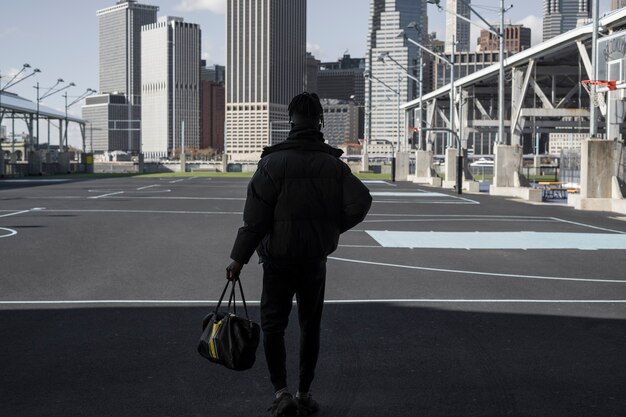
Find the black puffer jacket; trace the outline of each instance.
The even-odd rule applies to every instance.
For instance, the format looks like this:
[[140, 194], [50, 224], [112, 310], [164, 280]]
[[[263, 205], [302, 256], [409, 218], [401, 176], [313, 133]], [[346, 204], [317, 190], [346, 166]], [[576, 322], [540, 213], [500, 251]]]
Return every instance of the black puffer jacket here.
[[338, 158], [343, 152], [324, 143], [322, 134], [316, 129], [293, 129], [285, 142], [265, 149], [255, 174], [249, 183], [244, 213], [244, 226], [240, 228], [230, 258], [241, 263], [247, 263], [256, 248], [262, 261], [268, 260], [293, 262], [323, 260], [337, 248], [339, 235], [362, 221], [370, 208], [372, 199], [367, 188], [351, 172], [348, 166]]

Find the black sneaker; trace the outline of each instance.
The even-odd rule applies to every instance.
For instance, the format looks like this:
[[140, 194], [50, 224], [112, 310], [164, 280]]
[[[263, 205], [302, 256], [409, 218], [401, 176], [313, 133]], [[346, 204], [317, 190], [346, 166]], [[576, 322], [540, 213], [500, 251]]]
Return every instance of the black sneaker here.
[[310, 394], [305, 398], [297, 398], [296, 400], [298, 408], [298, 412], [297, 417], [305, 417], [313, 414], [319, 411], [319, 404], [314, 400]]
[[269, 409], [272, 417], [298, 417], [298, 405], [290, 393], [282, 393], [280, 397], [274, 400], [272, 405]]

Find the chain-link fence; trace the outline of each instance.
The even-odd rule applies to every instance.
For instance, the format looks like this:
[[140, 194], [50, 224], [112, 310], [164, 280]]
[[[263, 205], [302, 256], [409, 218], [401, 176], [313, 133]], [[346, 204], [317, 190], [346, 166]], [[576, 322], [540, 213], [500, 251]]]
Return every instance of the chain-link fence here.
[[559, 181], [569, 184], [573, 184], [580, 185], [580, 174], [581, 152], [580, 148], [565, 148], [561, 150], [560, 158]]

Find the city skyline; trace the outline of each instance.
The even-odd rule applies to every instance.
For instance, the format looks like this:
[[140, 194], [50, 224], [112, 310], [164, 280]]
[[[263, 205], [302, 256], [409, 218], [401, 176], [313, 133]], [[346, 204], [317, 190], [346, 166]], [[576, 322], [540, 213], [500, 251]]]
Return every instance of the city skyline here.
[[[42, 73], [30, 80], [14, 87], [10, 91], [32, 100], [36, 97], [33, 84], [38, 81], [44, 86], [51, 86], [60, 77], [77, 85], [69, 91], [70, 98], [79, 96], [88, 88], [98, 89], [98, 30], [96, 11], [115, 4], [114, 0], [96, 0], [88, 2], [77, 0], [68, 0], [63, 8], [58, 8], [55, 4], [41, 0], [25, 0], [3, 8], [4, 24], [0, 30], [1, 55], [0, 68], [3, 77], [10, 77], [25, 63], [41, 69]], [[333, 61], [341, 57], [346, 50], [354, 57], [365, 57], [369, 0], [346, 0], [338, 3], [328, 0], [308, 1], [307, 30], [307, 50], [323, 61]], [[208, 64], [225, 64], [225, 18], [222, 8], [226, 1], [166, 0], [147, 0], [143, 2], [160, 7], [160, 15], [174, 15], [199, 24], [202, 30], [202, 58], [207, 60]], [[533, 45], [541, 34], [536, 29], [537, 22], [541, 20], [543, 12], [543, 0], [508, 0], [505, 4], [514, 6], [505, 17], [513, 23], [524, 23], [533, 28]], [[445, 13], [438, 11], [434, 6], [428, 5], [429, 31], [438, 33], [440, 39], [444, 39]], [[58, 94], [41, 103], [64, 112], [63, 95]], [[494, 21], [498, 18], [494, 6], [478, 9], [488, 20]], [[77, 129], [70, 129], [70, 144], [77, 145], [81, 142]], [[610, 10], [610, 0], [600, 0], [600, 15]], [[472, 25], [471, 47], [474, 47], [479, 29], [476, 25]], [[69, 115], [80, 116], [80, 102], [69, 109]]]

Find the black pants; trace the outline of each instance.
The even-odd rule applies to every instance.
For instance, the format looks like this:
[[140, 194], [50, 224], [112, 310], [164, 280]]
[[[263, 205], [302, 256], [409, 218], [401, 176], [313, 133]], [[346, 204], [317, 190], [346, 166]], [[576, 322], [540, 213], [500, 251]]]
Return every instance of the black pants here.
[[320, 326], [323, 307], [326, 270], [326, 262], [304, 263], [287, 265], [277, 264], [266, 260], [263, 264], [264, 273], [261, 306], [261, 323], [263, 331], [263, 343], [271, 381], [276, 391], [287, 387], [286, 354], [284, 336], [292, 306], [293, 298], [295, 293], [298, 306], [298, 316], [300, 328], [300, 362], [298, 391], [307, 393], [313, 380], [319, 352], [320, 340]]

